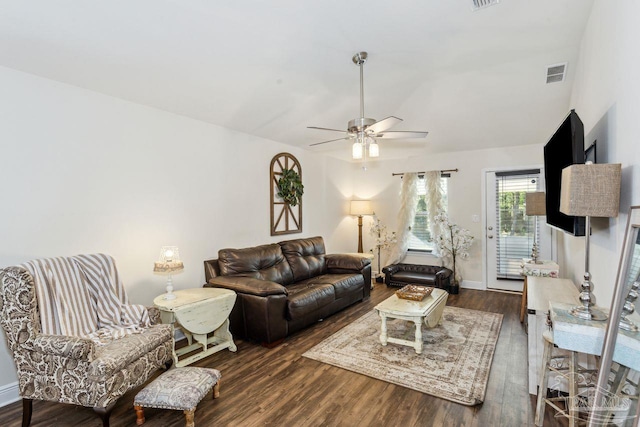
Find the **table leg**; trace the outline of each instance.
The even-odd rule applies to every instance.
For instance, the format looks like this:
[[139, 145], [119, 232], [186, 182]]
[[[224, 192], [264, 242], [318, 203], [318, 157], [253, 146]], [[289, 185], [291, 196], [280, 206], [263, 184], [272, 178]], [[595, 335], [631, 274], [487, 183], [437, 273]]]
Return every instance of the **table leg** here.
[[388, 339], [387, 330], [387, 322], [386, 315], [382, 313], [380, 313], [381, 321], [381, 330], [380, 341], [383, 346], [387, 346], [387, 337]]
[[413, 321], [415, 325], [415, 342], [414, 347], [417, 354], [421, 354], [423, 349], [423, 345], [422, 336], [421, 326], [423, 319], [424, 318], [417, 317], [419, 318], [414, 318]]
[[227, 318], [220, 327], [214, 331], [214, 336], [220, 338], [221, 342], [229, 342], [229, 347], [228, 347], [231, 352], [237, 352], [237, 347], [233, 340], [232, 334], [230, 333], [229, 326], [230, 324]]
[[523, 291], [521, 299], [520, 318], [520, 322], [523, 323], [524, 321], [524, 317], [526, 312], [527, 304], [527, 276], [524, 276]]

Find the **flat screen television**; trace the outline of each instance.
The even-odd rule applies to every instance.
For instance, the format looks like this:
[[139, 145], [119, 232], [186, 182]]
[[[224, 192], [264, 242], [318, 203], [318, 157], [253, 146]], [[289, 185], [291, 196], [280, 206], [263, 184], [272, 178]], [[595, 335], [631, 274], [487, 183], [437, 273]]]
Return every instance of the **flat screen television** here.
[[572, 164], [583, 164], [585, 160], [584, 139], [584, 126], [574, 109], [573, 109], [544, 147], [544, 161], [546, 200], [546, 216], [547, 224], [575, 236], [585, 236], [585, 218], [566, 215], [559, 210], [560, 204], [561, 183], [562, 169]]

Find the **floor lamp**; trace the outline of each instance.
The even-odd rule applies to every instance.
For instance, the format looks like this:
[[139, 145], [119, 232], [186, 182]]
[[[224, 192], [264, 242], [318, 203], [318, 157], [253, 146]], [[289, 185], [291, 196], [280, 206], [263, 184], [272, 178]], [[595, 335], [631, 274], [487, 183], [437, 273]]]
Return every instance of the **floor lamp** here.
[[590, 224], [590, 217], [617, 217], [619, 208], [621, 173], [621, 164], [594, 164], [589, 162], [585, 164], [576, 164], [566, 167], [562, 171], [560, 206], [560, 211], [566, 215], [579, 216], [585, 216], [585, 267], [584, 280], [581, 285], [580, 301], [583, 305], [573, 307], [570, 312], [575, 317], [588, 320], [605, 320], [608, 316], [601, 311], [593, 309], [592, 283], [589, 271]]
[[350, 214], [358, 217], [358, 253], [363, 253], [362, 231], [363, 223], [362, 219], [364, 215], [373, 215], [371, 204], [369, 200], [352, 200], [350, 206]]
[[530, 192], [525, 194], [526, 216], [535, 216], [535, 225], [533, 235], [533, 241], [531, 257], [532, 261], [537, 264], [541, 264], [542, 262], [538, 260], [539, 253], [539, 249], [536, 241], [536, 237], [538, 228], [538, 216], [546, 215], [546, 196], [544, 192]]

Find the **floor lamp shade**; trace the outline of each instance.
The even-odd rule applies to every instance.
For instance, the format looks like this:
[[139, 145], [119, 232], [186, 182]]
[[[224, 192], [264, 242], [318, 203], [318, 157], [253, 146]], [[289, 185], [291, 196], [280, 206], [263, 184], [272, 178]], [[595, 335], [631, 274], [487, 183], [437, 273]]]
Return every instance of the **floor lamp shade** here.
[[358, 217], [358, 253], [363, 253], [362, 232], [362, 225], [363, 227], [362, 216], [365, 215], [372, 215], [373, 211], [369, 200], [352, 200], [350, 206], [350, 214]]
[[372, 215], [373, 211], [371, 206], [371, 202], [368, 200], [352, 200], [350, 206], [350, 214], [356, 216], [368, 215]]

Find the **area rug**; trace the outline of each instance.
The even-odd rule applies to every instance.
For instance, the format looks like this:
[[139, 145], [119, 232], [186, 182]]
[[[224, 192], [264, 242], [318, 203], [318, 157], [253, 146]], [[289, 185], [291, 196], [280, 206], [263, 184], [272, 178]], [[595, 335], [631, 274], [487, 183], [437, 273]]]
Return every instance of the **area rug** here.
[[[303, 356], [325, 363], [465, 405], [472, 406], [483, 402], [492, 361], [502, 321], [502, 314], [491, 313], [446, 306], [444, 310], [442, 324], [432, 329], [422, 328], [424, 345], [423, 353], [419, 355], [411, 347], [390, 343], [383, 347], [379, 340], [381, 322], [377, 312], [373, 311], [361, 317], [304, 353]], [[414, 323], [396, 319], [387, 319], [389, 336], [414, 340]]]

